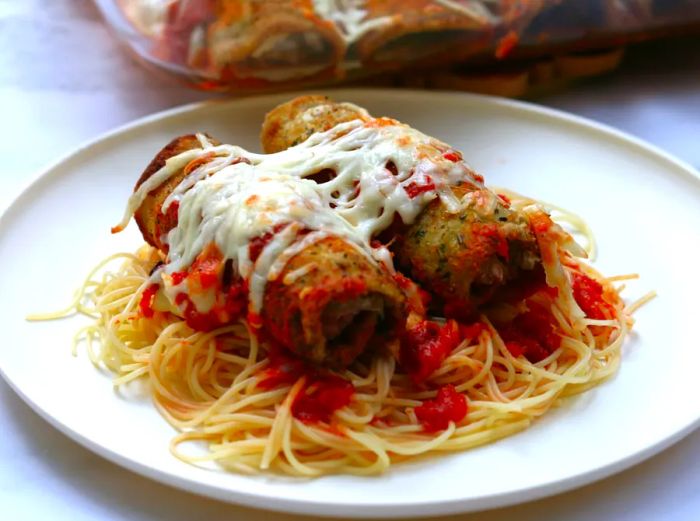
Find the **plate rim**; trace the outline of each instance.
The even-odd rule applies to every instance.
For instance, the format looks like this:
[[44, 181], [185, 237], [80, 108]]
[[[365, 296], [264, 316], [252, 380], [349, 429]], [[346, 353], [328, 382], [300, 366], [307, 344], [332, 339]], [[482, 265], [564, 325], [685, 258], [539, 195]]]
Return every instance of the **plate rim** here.
[[[118, 452], [94, 442], [55, 417], [30, 398], [8, 375], [0, 357], [0, 374], [10, 387], [36, 413], [59, 431], [89, 450], [122, 467], [164, 484], [192, 493], [225, 501], [267, 510], [324, 516], [342, 515], [355, 518], [378, 517], [416, 517], [426, 515], [443, 515], [468, 512], [506, 506], [542, 498], [579, 487], [620, 472], [657, 454], [694, 431], [700, 424], [700, 415], [672, 434], [634, 454], [591, 470], [548, 483], [466, 499], [460, 498], [433, 501], [427, 500], [409, 502], [351, 503], [315, 501], [280, 498], [266, 492], [233, 491], [218, 485], [176, 475], [123, 456]], [[457, 103], [461, 99], [472, 103], [481, 101], [492, 106], [551, 120], [586, 131], [605, 135], [634, 148], [648, 156], [663, 160], [689, 181], [700, 184], [700, 172], [686, 162], [642, 139], [603, 123], [556, 109], [529, 102], [484, 95], [444, 91], [426, 91], [407, 89], [367, 88], [359, 89], [339, 88], [288, 92], [232, 99], [214, 99], [186, 104], [150, 114], [128, 122], [83, 142], [29, 177], [20, 190], [11, 195], [6, 205], [0, 209], [0, 232], [15, 215], [20, 215], [32, 191], [42, 182], [49, 182], [66, 163], [78, 159], [81, 155], [144, 126], [204, 110], [213, 105], [227, 106], [251, 102], [262, 103], [286, 99], [293, 96], [319, 92], [338, 97], [349, 95], [356, 97], [384, 96], [432, 99], [453, 98]], [[411, 512], [402, 511], [400, 507], [411, 507]]]

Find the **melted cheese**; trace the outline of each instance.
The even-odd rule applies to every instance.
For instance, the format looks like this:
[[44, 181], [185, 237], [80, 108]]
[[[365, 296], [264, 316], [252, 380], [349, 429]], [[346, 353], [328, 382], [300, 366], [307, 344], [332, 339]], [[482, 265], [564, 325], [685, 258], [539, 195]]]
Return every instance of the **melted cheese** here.
[[[204, 157], [211, 158], [184, 178], [163, 204], [162, 212], [174, 201], [179, 201], [178, 224], [167, 236], [169, 251], [163, 279], [167, 284], [171, 273], [187, 269], [208, 244], [215, 243], [226, 259], [231, 259], [237, 274], [249, 281], [251, 311], [260, 312], [266, 282], [280, 275], [287, 261], [312, 243], [330, 236], [343, 238], [374, 262], [380, 262], [393, 271], [391, 256], [385, 246], [371, 247], [370, 239], [392, 224], [396, 215], [409, 225], [430, 201], [439, 197], [449, 210], [458, 211], [462, 204], [452, 193], [451, 187], [466, 182], [478, 189], [483, 187], [480, 180], [449, 146], [393, 120], [366, 118], [340, 124], [325, 132], [315, 134], [299, 145], [274, 154], [256, 154], [232, 145], [212, 146], [204, 136], [199, 136], [202, 148], [187, 151], [170, 159], [131, 195], [123, 221], [117, 228], [125, 226], [148, 193], [193, 160]], [[255, 260], [250, 258], [250, 241], [268, 233], [272, 236]], [[332, 179], [320, 183], [308, 177], [328, 169], [336, 174]], [[176, 291], [167, 292], [172, 301]]]
[[347, 43], [352, 43], [356, 41], [369, 31], [391, 25], [396, 16], [384, 16], [371, 19], [367, 19], [368, 12], [365, 8], [366, 0], [313, 0], [314, 10], [322, 17], [335, 23], [341, 34]]
[[465, 16], [474, 19], [482, 24], [495, 23], [495, 17], [488, 10], [481, 1], [465, 0], [433, 0], [438, 4], [447, 9], [452, 10]]

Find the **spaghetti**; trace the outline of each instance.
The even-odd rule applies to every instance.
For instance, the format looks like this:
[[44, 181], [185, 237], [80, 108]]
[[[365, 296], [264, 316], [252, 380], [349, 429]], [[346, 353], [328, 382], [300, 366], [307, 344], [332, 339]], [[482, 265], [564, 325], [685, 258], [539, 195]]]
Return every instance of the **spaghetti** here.
[[[191, 463], [211, 461], [238, 472], [253, 473], [268, 469], [288, 474], [312, 477], [335, 472], [363, 475], [382, 473], [392, 464], [426, 453], [459, 451], [488, 443], [523, 430], [565, 397], [587, 390], [614, 374], [620, 363], [621, 345], [634, 320], [630, 316], [634, 305], [626, 308], [614, 283], [635, 276], [606, 278], [566, 253], [559, 259], [568, 279], [584, 278], [601, 286], [605, 305], [597, 318], [582, 318], [560, 294], [552, 298], [551, 292], [536, 291], [523, 301], [546, 307], [561, 338], [560, 345], [543, 359], [532, 362], [513, 334], [495, 325], [501, 310], [495, 309], [471, 325], [460, 325], [460, 339], [441, 364], [419, 387], [391, 356], [378, 356], [368, 361], [357, 361], [335, 376], [353, 387], [346, 404], [322, 418], [300, 415], [294, 404], [314, 394], [313, 385], [323, 387], [324, 379], [303, 370], [295, 377], [278, 379], [280, 365], [269, 345], [260, 344], [243, 321], [208, 332], [195, 331], [175, 314], [156, 312], [148, 319], [140, 308], [152, 268], [163, 259], [160, 251], [145, 245], [135, 254], [116, 254], [102, 263], [84, 283], [73, 309], [94, 318], [94, 323], [79, 331], [75, 343], [84, 342], [91, 361], [115, 373], [115, 386], [140, 378], [148, 379], [156, 406], [165, 419], [179, 431], [170, 445], [174, 456]], [[431, 412], [449, 409], [450, 393], [465, 397], [468, 413], [458, 421], [430, 423]], [[594, 244], [585, 224], [574, 215], [561, 211], [562, 218]], [[192, 454], [185, 445], [192, 441], [204, 441], [208, 447], [207, 454]], [[532, 204], [530, 200], [509, 192], [513, 206]], [[105, 270], [105, 264], [123, 260], [118, 270]]]

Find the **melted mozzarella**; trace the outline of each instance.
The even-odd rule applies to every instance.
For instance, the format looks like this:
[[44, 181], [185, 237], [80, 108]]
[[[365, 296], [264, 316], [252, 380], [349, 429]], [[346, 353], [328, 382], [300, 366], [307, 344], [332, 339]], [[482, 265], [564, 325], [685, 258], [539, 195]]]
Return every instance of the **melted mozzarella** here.
[[[321, 16], [335, 23], [346, 41], [352, 43], [358, 40], [369, 31], [390, 26], [400, 18], [400, 14], [372, 18], [368, 18], [368, 12], [366, 6], [368, 0], [313, 0], [314, 10]], [[434, 0], [436, 4], [440, 5], [444, 8], [473, 19], [484, 25], [495, 23], [495, 18], [492, 14], [480, 1], [468, 0]]]
[[[299, 145], [274, 154], [256, 154], [232, 145], [212, 146], [204, 136], [199, 136], [202, 148], [188, 151], [169, 159], [163, 168], [148, 179], [131, 196], [124, 219], [117, 228], [125, 226], [148, 193], [193, 160], [204, 158], [210, 159], [186, 176], [164, 202], [162, 212], [175, 200], [179, 201], [178, 224], [167, 236], [169, 251], [164, 273], [166, 286], [172, 272], [186, 270], [209, 243], [215, 243], [225, 258], [232, 260], [237, 274], [249, 280], [251, 310], [260, 312], [266, 282], [280, 276], [287, 261], [314, 242], [333, 236], [342, 238], [376, 262], [382, 262], [392, 271], [391, 256], [385, 247], [372, 248], [371, 238], [391, 225], [398, 214], [406, 225], [411, 223], [428, 203], [438, 196], [450, 211], [457, 211], [462, 203], [452, 193], [451, 186], [466, 183], [482, 189], [482, 183], [462, 161], [455, 161], [454, 153], [447, 145], [393, 120], [365, 118], [343, 123], [325, 132], [315, 134]], [[268, 233], [272, 236], [255, 260], [250, 258], [250, 241]], [[306, 178], [327, 169], [336, 174], [332, 179], [320, 183]], [[389, 162], [396, 168], [387, 169]]]
[[367, 19], [367, 11], [365, 8], [366, 0], [313, 0], [314, 10], [322, 17], [335, 23], [341, 34], [347, 43], [355, 42], [368, 32], [375, 29], [391, 25], [395, 17], [393, 16], [384, 16], [371, 19]]
[[433, 0], [438, 4], [442, 5], [444, 8], [449, 9], [473, 19], [483, 24], [491, 23], [495, 23], [495, 17], [486, 8], [481, 1], [466, 0]]

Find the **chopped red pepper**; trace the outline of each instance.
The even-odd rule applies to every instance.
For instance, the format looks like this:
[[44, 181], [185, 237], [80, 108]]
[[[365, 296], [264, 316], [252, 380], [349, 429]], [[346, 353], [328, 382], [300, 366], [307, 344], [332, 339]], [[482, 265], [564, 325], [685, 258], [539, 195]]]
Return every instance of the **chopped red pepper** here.
[[426, 176], [426, 183], [422, 185], [418, 185], [416, 182], [412, 182], [405, 186], [405, 190], [409, 197], [412, 199], [423, 193], [435, 190], [435, 184], [429, 176]]
[[443, 153], [443, 158], [447, 159], [449, 161], [453, 162], [457, 162], [461, 160], [462, 159], [461, 155], [453, 151], [451, 151], [444, 154]]
[[458, 393], [452, 385], [447, 385], [440, 388], [435, 399], [429, 400], [425, 400], [420, 406], [415, 409], [416, 416], [427, 432], [434, 432], [446, 429], [450, 422], [458, 423], [466, 417], [468, 410], [468, 406], [466, 398], [463, 394]]

